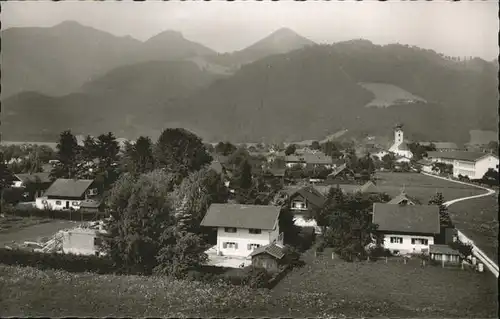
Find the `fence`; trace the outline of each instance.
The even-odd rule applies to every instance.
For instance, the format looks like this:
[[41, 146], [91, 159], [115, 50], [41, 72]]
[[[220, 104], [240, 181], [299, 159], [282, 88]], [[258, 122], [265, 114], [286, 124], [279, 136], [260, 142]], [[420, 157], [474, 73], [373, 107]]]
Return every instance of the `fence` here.
[[459, 230], [457, 230], [458, 237], [461, 242], [470, 244], [474, 247], [472, 251], [474, 256], [476, 256], [498, 279], [499, 276], [499, 270], [498, 265], [497, 265], [483, 252], [476, 246], [472, 240], [471, 240], [466, 236]]
[[9, 215], [21, 217], [38, 217], [52, 219], [57, 219], [77, 221], [90, 221], [99, 219], [106, 216], [106, 214], [102, 212], [91, 212], [80, 210], [67, 211], [65, 210], [41, 210], [34, 208], [26, 208], [22, 209], [16, 208], [3, 208], [1, 212]]

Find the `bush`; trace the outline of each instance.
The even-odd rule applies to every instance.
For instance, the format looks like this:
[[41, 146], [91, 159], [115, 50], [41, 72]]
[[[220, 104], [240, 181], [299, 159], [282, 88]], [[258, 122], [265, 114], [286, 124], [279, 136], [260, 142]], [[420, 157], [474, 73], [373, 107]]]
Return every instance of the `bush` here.
[[250, 271], [243, 279], [243, 283], [248, 286], [252, 288], [266, 288], [271, 278], [271, 276], [265, 269], [252, 267]]
[[8, 265], [25, 266], [33, 267], [41, 269], [58, 269], [70, 272], [91, 272], [101, 274], [108, 274], [117, 272], [112, 261], [109, 259], [101, 257], [54, 253], [43, 253], [20, 250], [11, 250], [4, 248], [0, 248], [0, 263]]
[[[2, 209], [3, 213], [10, 215], [22, 217], [38, 217], [52, 219], [57, 219], [79, 221], [87, 221], [95, 219], [96, 213], [92, 212], [84, 212], [80, 210], [69, 211], [55, 210], [42, 210], [35, 208], [24, 208], [6, 207]], [[103, 213], [98, 213], [103, 215]]]
[[384, 257], [391, 257], [392, 255], [392, 254], [389, 249], [385, 249], [384, 247], [380, 246], [376, 246], [374, 247], [369, 249], [368, 252], [368, 256], [371, 258], [375, 258], [373, 259]]

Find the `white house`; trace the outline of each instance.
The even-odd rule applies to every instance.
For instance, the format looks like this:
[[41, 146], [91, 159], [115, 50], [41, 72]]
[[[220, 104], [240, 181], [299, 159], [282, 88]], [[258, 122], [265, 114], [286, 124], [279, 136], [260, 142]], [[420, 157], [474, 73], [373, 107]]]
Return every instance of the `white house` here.
[[373, 223], [378, 225], [378, 232], [384, 236], [384, 247], [394, 253], [407, 254], [429, 252], [429, 246], [434, 244], [434, 237], [440, 233], [439, 207], [435, 205], [399, 205], [378, 203], [374, 203], [373, 208]]
[[226, 204], [212, 204], [201, 223], [202, 226], [217, 228], [217, 238], [216, 251], [217, 255], [240, 257], [248, 257], [254, 249], [273, 243], [282, 243], [282, 234], [280, 234], [278, 219], [280, 214], [280, 207], [276, 206], [258, 205]]
[[394, 135], [394, 142], [392, 146], [390, 147], [389, 152], [391, 152], [395, 154], [396, 155], [410, 159], [413, 157], [413, 153], [410, 150], [406, 142], [404, 142], [404, 133], [402, 129], [402, 125], [398, 124], [395, 128]]
[[483, 176], [490, 168], [498, 171], [499, 167], [499, 158], [495, 154], [478, 152], [456, 151], [452, 151], [448, 152], [428, 152], [427, 159], [433, 162], [449, 164], [453, 165], [453, 176], [457, 177], [460, 175], [469, 177], [471, 179], [481, 179]]
[[39, 209], [64, 210], [68, 210], [72, 209], [76, 210], [80, 209], [80, 203], [85, 200], [97, 195], [97, 190], [94, 186], [94, 180], [57, 179], [46, 191], [43, 197], [36, 198], [35, 202], [35, 206]]

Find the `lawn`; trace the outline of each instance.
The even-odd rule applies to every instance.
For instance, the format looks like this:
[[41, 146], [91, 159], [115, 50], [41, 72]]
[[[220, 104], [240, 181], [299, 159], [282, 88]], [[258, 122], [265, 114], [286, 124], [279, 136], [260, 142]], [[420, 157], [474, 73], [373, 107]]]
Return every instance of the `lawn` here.
[[357, 317], [368, 314], [372, 316], [412, 317], [444, 317], [497, 318], [497, 283], [493, 275], [489, 273], [479, 273], [458, 269], [444, 269], [438, 266], [421, 266], [420, 261], [416, 258], [407, 264], [390, 261], [386, 265], [385, 261], [370, 262], [348, 263], [337, 258], [332, 261], [330, 252], [326, 252], [317, 258], [312, 255], [304, 268], [294, 270], [278, 284], [272, 292], [276, 299], [302, 294], [307, 295], [316, 294], [320, 300], [326, 301], [330, 304], [350, 305], [354, 307], [348, 314]]
[[432, 266], [422, 269], [419, 265], [377, 262], [347, 263], [337, 259], [332, 261], [328, 256], [316, 258], [310, 256], [307, 266], [292, 271], [272, 290], [253, 290], [249, 288], [219, 284], [212, 284], [153, 277], [77, 274], [51, 270], [43, 271], [27, 267], [0, 266], [0, 317], [15, 316], [23, 317], [40, 316], [145, 317], [295, 317], [326, 316], [339, 317], [343, 315], [351, 317], [371, 316], [412, 317], [472, 317], [491, 318], [496, 317], [496, 282], [491, 274], [448, 269]]
[[362, 83], [364, 82], [358, 84], [373, 93], [375, 96], [371, 102], [366, 105], [366, 107], [388, 107], [396, 104], [402, 100], [410, 100], [426, 102], [423, 98], [416, 96], [405, 90], [397, 86], [391, 84], [379, 83]]
[[411, 197], [415, 198], [421, 202], [421, 204], [427, 204], [429, 199], [437, 192], [441, 192], [443, 194], [445, 201], [463, 197], [477, 195], [485, 193], [485, 191], [474, 187], [428, 176], [416, 173], [403, 173], [379, 172], [375, 174], [377, 179], [376, 183], [379, 189], [393, 197], [399, 195], [403, 187], [404, 187], [406, 193]]
[[493, 260], [498, 263], [498, 234], [499, 230], [498, 211], [498, 194], [495, 195], [458, 202], [450, 206], [449, 209], [452, 219], [458, 228], [468, 237]]
[[29, 217], [25, 218], [16, 216], [8, 215], [0, 216], [0, 233], [4, 233], [16, 231], [22, 228], [29, 227], [31, 226], [49, 222], [52, 220], [43, 218], [35, 217]]
[[28, 225], [31, 218], [22, 218], [22, 223], [21, 221], [16, 225], [25, 225], [22, 227], [11, 227], [9, 231], [0, 231], [0, 248], [7, 244], [11, 244], [14, 242], [21, 245], [24, 241], [37, 241], [45, 237], [50, 237], [60, 230], [75, 227], [78, 223], [73, 221], [51, 220], [53, 219], [46, 220], [42, 223], [38, 222], [34, 222], [35, 224]]

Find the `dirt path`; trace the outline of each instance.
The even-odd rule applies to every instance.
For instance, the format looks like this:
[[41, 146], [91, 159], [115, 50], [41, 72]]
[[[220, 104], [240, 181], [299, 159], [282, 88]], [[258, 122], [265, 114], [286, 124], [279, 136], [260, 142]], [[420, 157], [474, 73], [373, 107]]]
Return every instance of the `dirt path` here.
[[[459, 229], [457, 229], [460, 240], [472, 244], [474, 249], [474, 253], [486, 266], [491, 271], [498, 277], [499, 276], [498, 265], [498, 261], [494, 261], [478, 247], [476, 245], [473, 240], [469, 238]], [[454, 180], [446, 178], [425, 173], [422, 174], [436, 178], [450, 181], [451, 182], [462, 184], [481, 189], [485, 190], [486, 192], [482, 194], [471, 196], [464, 197], [451, 200], [444, 203], [444, 205], [448, 207], [455, 203], [468, 200], [473, 199], [490, 196], [496, 194], [495, 190], [480, 186], [464, 182]]]

